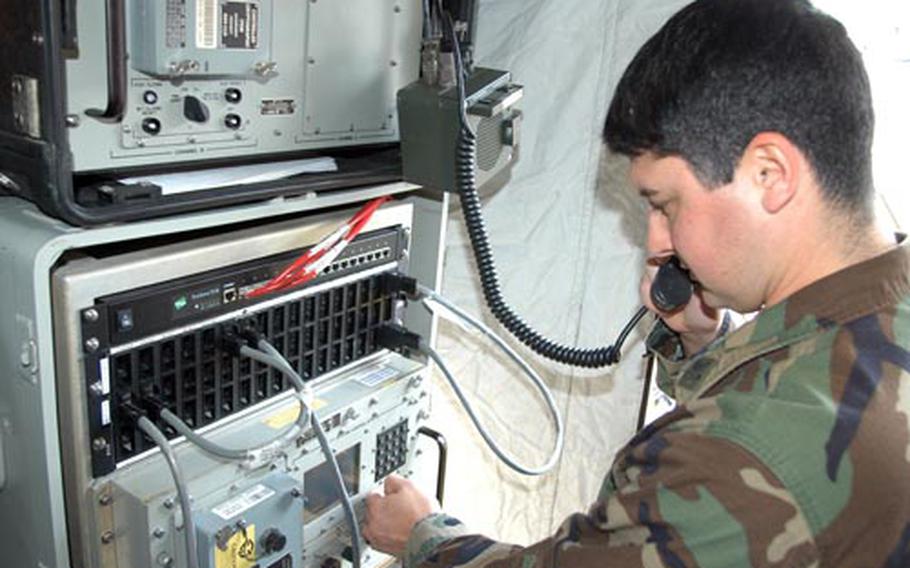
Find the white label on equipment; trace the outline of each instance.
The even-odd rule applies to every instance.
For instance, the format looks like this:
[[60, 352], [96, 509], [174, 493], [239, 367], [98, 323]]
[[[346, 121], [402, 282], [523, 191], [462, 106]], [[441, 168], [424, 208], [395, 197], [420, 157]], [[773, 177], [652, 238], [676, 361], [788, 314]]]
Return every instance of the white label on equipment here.
[[101, 404], [101, 425], [106, 426], [111, 423], [110, 400], [104, 400]]
[[369, 367], [356, 376], [355, 380], [360, 383], [368, 387], [373, 387], [398, 374], [397, 370], [391, 367], [379, 364]]
[[217, 30], [218, 26], [217, 9], [218, 5], [217, 0], [197, 0], [196, 9], [196, 42], [197, 48], [204, 49], [213, 49], [217, 48]]
[[104, 356], [99, 362], [99, 373], [102, 390], [102, 394], [106, 395], [110, 393], [110, 375], [109, 358]]
[[211, 510], [212, 512], [227, 521], [239, 515], [274, 495], [275, 491], [265, 486], [260, 484], [246, 491], [236, 498], [226, 502]]

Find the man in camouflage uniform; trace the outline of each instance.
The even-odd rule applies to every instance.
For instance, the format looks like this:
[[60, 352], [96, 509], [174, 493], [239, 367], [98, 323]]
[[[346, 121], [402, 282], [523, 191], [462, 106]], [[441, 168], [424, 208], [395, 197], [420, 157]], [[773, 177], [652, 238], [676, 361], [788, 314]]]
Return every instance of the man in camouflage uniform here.
[[[690, 271], [698, 292], [680, 312], [665, 314], [647, 341], [663, 367], [661, 386], [679, 402], [678, 408], [637, 434], [617, 457], [590, 511], [569, 517], [553, 537], [528, 547], [509, 546], [469, 532], [458, 520], [436, 512], [408, 481], [391, 477], [384, 497], [371, 496], [364, 534], [378, 548], [403, 555], [405, 566], [528, 567], [715, 567], [910, 567], [910, 338], [910, 249], [874, 229], [871, 160], [873, 121], [868, 81], [860, 56], [840, 25], [802, 0], [698, 0], [678, 13], [640, 50], [618, 86], [606, 121], [605, 138], [611, 149], [632, 157], [631, 178], [649, 204], [649, 269], [641, 287], [646, 303], [653, 266], [675, 253]], [[738, 330], [723, 333], [724, 308], [760, 314]]]

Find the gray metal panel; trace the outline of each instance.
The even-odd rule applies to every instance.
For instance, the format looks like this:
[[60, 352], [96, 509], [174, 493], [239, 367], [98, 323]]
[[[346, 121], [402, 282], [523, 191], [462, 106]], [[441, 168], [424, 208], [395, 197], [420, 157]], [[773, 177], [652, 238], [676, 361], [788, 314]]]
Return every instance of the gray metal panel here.
[[[269, 59], [277, 64], [276, 73], [252, 77], [247, 73], [222, 73], [205, 77], [171, 77], [144, 73], [129, 65], [126, 114], [121, 124], [109, 124], [85, 116], [85, 110], [105, 106], [107, 84], [105, 58], [104, 2], [77, 2], [80, 45], [80, 58], [66, 61], [67, 110], [80, 124], [67, 130], [76, 172], [227, 158], [397, 141], [398, 135], [395, 93], [418, 77], [421, 6], [419, 0], [358, 0], [305, 2], [300, 0], [269, 0], [272, 10]], [[186, 119], [182, 113], [185, 96], [198, 97], [210, 111], [209, 121], [200, 124]], [[147, 32], [139, 6], [152, 0], [128, 0], [128, 30]], [[144, 69], [154, 63], [145, 61], [155, 42], [143, 37], [127, 37]], [[147, 117], [160, 120], [161, 132], [154, 136], [143, 131], [142, 124]], [[229, 129], [223, 121], [229, 113], [241, 117], [240, 129]], [[230, 103], [224, 95], [229, 87], [242, 91], [242, 101]], [[157, 100], [149, 104], [143, 101], [145, 91], [154, 91]], [[226, 57], [237, 57], [232, 51], [222, 53]], [[287, 114], [271, 112], [280, 106]], [[165, 0], [153, 0], [163, 7]]]
[[[347, 0], [343, 2], [323, 0], [309, 3], [306, 55], [306, 89], [307, 95], [304, 131], [308, 139], [323, 133], [339, 136], [370, 135], [378, 137], [396, 132], [396, 92], [415, 78], [414, 71], [419, 51], [409, 50], [413, 45], [409, 30], [417, 29], [420, 24], [420, 6], [416, 3], [393, 0]], [[329, 29], [334, 40], [327, 41], [326, 33]]]

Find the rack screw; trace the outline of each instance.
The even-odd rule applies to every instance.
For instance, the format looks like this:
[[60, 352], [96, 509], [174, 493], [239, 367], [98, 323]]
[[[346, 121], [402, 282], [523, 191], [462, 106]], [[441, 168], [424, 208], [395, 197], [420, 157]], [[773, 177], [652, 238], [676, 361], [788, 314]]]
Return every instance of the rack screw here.
[[85, 341], [85, 347], [86, 351], [92, 353], [96, 351], [100, 346], [100, 342], [96, 337], [91, 337]]
[[114, 539], [114, 533], [111, 531], [105, 531], [101, 536], [101, 542], [106, 545], [111, 543]]

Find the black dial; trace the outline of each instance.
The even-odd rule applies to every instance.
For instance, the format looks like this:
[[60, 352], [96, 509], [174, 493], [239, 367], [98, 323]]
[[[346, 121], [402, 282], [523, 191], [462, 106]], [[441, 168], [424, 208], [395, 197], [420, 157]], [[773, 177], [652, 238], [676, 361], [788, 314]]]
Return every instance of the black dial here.
[[240, 90], [236, 88], [232, 87], [225, 90], [224, 96], [226, 101], [233, 104], [239, 103], [242, 99], [242, 94]]
[[161, 131], [161, 124], [158, 118], [150, 117], [143, 119], [141, 126], [142, 130], [146, 133], [152, 135], [158, 135]]
[[199, 123], [203, 123], [209, 121], [209, 111], [207, 106], [198, 98], [188, 94], [184, 99], [183, 111], [184, 115], [188, 120]]
[[269, 555], [282, 551], [285, 547], [287, 543], [287, 538], [277, 529], [268, 529], [263, 535], [260, 541], [260, 545], [263, 555]]
[[240, 116], [236, 114], [231, 113], [226, 115], [224, 119], [224, 123], [226, 127], [230, 129], [235, 130], [240, 128], [242, 124], [242, 120]]

